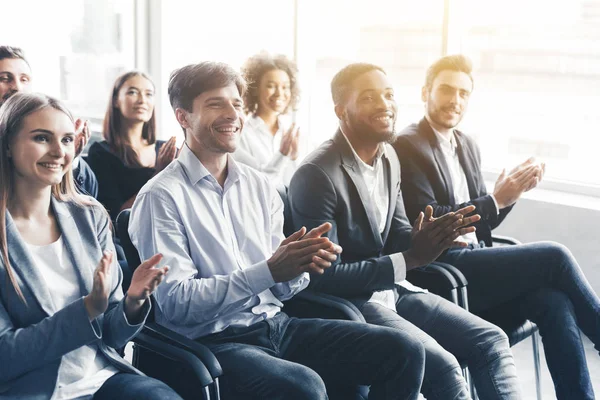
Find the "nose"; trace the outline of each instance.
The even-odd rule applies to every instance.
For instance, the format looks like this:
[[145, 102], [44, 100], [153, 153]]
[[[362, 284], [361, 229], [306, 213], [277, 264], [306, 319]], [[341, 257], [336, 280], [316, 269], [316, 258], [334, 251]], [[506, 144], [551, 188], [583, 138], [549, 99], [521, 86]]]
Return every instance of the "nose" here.
[[57, 158], [61, 158], [65, 156], [66, 152], [64, 147], [62, 143], [60, 141], [56, 140], [57, 141], [53, 141], [53, 142], [50, 149], [50, 153], [53, 157]]
[[237, 120], [239, 116], [238, 111], [235, 106], [231, 103], [227, 103], [224, 108], [224, 117], [232, 121]]
[[383, 95], [379, 96], [376, 96], [376, 108], [386, 110], [390, 108], [390, 101]]
[[17, 91], [18, 92], [22, 91], [25, 85], [24, 83], [17, 79], [16, 80], [15, 78], [14, 83], [12, 86], [13, 90]]

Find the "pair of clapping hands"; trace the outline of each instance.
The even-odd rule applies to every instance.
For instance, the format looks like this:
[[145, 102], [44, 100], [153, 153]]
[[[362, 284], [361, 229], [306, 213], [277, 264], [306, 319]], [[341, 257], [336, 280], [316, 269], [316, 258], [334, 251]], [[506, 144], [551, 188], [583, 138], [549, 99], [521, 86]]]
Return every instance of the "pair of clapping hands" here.
[[520, 164], [507, 174], [504, 168], [496, 182], [493, 194], [500, 209], [510, 206], [516, 202], [524, 192], [528, 191], [536, 187], [543, 178], [545, 171], [545, 163], [536, 161], [535, 157], [531, 157], [524, 162]]
[[296, 123], [292, 123], [290, 127], [282, 136], [280, 147], [280, 153], [288, 157], [293, 160], [296, 160], [298, 156], [300, 131]]

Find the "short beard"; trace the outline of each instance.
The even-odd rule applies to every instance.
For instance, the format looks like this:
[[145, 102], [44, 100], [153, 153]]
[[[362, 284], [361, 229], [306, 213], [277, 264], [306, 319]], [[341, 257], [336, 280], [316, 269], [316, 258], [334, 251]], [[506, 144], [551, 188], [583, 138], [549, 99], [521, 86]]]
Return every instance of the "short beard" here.
[[351, 114], [347, 114], [347, 118], [346, 123], [357, 136], [362, 140], [366, 142], [371, 142], [375, 141], [378, 143], [393, 143], [396, 137], [395, 129], [395, 125], [396, 121], [394, 120], [392, 127], [391, 132], [380, 133], [378, 132], [373, 132], [371, 127], [361, 122], [354, 118]]

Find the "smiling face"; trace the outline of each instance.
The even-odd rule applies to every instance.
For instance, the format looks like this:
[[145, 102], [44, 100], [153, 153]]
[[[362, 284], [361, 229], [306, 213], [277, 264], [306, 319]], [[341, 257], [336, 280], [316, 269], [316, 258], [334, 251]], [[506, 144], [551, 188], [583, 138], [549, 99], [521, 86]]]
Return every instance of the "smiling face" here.
[[60, 184], [63, 177], [71, 165], [75, 152], [74, 140], [75, 138], [73, 121], [64, 113], [51, 107], [47, 107], [26, 117], [19, 132], [15, 135], [9, 145], [9, 155], [14, 168], [15, 181], [24, 180], [31, 186], [44, 187]]
[[291, 97], [291, 88], [290, 79], [288, 75], [284, 70], [274, 69], [267, 72], [261, 77], [258, 89], [258, 106], [257, 113], [272, 112], [279, 114], [285, 112], [290, 103]]
[[17, 58], [6, 58], [1, 60], [0, 61], [0, 106], [12, 95], [20, 91], [31, 91], [31, 70], [28, 64], [23, 59]]
[[344, 101], [335, 108], [341, 120], [342, 128], [346, 134], [351, 133], [367, 142], [380, 142], [391, 141], [395, 134], [395, 123], [397, 115], [397, 107], [392, 86], [385, 74], [378, 70], [372, 70], [359, 76], [352, 82]]
[[154, 109], [154, 85], [147, 79], [140, 75], [135, 75], [130, 78], [123, 84], [119, 90], [115, 101], [115, 105], [119, 110], [124, 118], [131, 121], [144, 122], [148, 122], [152, 116]]
[[234, 83], [227, 86], [203, 92], [194, 99], [192, 112], [177, 109], [176, 114], [180, 123], [186, 130], [186, 140], [191, 150], [201, 152], [207, 151], [220, 154], [231, 153], [235, 151], [237, 146], [237, 141], [244, 124], [243, 102], [237, 87]]
[[452, 129], [458, 125], [466, 112], [470, 95], [473, 89], [473, 84], [469, 75], [463, 72], [448, 70], [442, 70], [435, 78], [430, 88], [424, 87], [422, 91], [422, 99], [426, 104], [426, 115], [433, 128], [439, 131], [444, 131]]

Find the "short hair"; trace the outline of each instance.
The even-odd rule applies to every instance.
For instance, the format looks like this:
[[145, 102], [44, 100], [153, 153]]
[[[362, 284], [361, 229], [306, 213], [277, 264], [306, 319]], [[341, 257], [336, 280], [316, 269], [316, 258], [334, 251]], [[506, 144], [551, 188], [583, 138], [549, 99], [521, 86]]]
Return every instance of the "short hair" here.
[[271, 55], [265, 51], [251, 57], [247, 60], [242, 68], [242, 73], [248, 85], [248, 88], [244, 96], [244, 108], [247, 113], [252, 113], [256, 111], [259, 101], [259, 88], [262, 77], [268, 72], [274, 70], [282, 70], [288, 75], [290, 82], [290, 86], [291, 96], [289, 106], [283, 111], [286, 113], [290, 110], [296, 110], [300, 100], [300, 92], [298, 82], [298, 69], [294, 61], [290, 60], [284, 55]]
[[447, 70], [462, 72], [468, 75], [473, 85], [475, 84], [472, 75], [473, 66], [472, 62], [469, 58], [461, 54], [451, 55], [442, 57], [432, 64], [427, 70], [426, 74], [425, 85], [428, 89], [432, 88], [434, 80], [442, 71]]
[[339, 104], [346, 97], [349, 87], [356, 78], [365, 73], [375, 70], [382, 72], [385, 75], [387, 75], [383, 68], [373, 64], [367, 63], [354, 63], [348, 65], [340, 70], [333, 78], [331, 84], [331, 92], [333, 101], [335, 105]]
[[0, 60], [9, 59], [19, 59], [23, 60], [30, 68], [30, 66], [28, 62], [22, 49], [18, 47], [10, 46], [0, 46]]
[[169, 79], [168, 88], [168, 94], [171, 106], [175, 110], [181, 108], [187, 111], [191, 112], [193, 108], [193, 102], [196, 97], [207, 91], [228, 86], [231, 84], [235, 84], [242, 98], [246, 90], [246, 82], [240, 73], [227, 64], [219, 62], [206, 61], [201, 63], [188, 65], [172, 72]]

